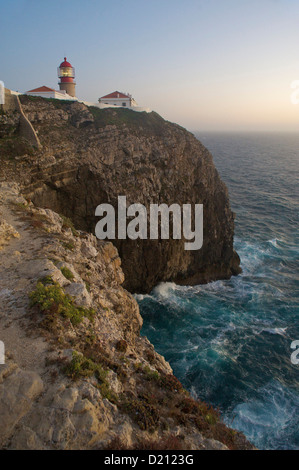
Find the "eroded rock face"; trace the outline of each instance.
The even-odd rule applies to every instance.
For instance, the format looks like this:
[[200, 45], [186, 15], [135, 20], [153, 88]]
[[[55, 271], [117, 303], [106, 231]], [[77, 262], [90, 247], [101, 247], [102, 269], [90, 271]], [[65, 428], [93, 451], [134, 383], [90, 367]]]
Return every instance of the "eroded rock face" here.
[[125, 276], [125, 287], [132, 292], [149, 292], [159, 281], [172, 281], [183, 284], [196, 284], [229, 277], [240, 272], [238, 255], [233, 250], [234, 217], [229, 205], [228, 193], [216, 170], [210, 153], [194, 136], [179, 126], [165, 121], [155, 113], [136, 113], [129, 110], [120, 110], [90, 108], [78, 103], [52, 103], [42, 99], [33, 100], [22, 96], [23, 109], [34, 126], [44, 147], [43, 151], [20, 162], [14, 172], [25, 187], [25, 192], [37, 205], [50, 208], [71, 218], [77, 228], [94, 233], [96, 221], [94, 215], [97, 205], [107, 202], [117, 207], [117, 196], [126, 195], [128, 204], [141, 203], [149, 210], [150, 203], [181, 204], [204, 204], [204, 246], [198, 251], [185, 251], [183, 240], [114, 240], [120, 255]]

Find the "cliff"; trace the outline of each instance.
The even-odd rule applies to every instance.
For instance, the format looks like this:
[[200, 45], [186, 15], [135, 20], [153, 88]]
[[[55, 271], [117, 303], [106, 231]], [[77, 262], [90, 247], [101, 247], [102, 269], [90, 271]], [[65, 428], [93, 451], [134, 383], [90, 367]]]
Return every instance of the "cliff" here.
[[[139, 114], [124, 110], [96, 110], [83, 105], [22, 97], [23, 112], [34, 128], [42, 148], [35, 147], [20, 132], [20, 114], [16, 108], [0, 113], [0, 302], [0, 339], [6, 345], [6, 365], [0, 365], [0, 448], [8, 449], [253, 449], [243, 435], [225, 426], [218, 412], [202, 402], [194, 400], [173, 375], [170, 365], [154, 349], [147, 338], [140, 336], [142, 321], [137, 303], [129, 291], [147, 291], [160, 280], [175, 280], [179, 282], [203, 282], [220, 277], [227, 277], [238, 271], [238, 258], [233, 249], [233, 216], [230, 210], [226, 188], [219, 178], [209, 153], [192, 135], [178, 126], [168, 123], [155, 114]], [[125, 193], [130, 202], [203, 203], [205, 208], [204, 247], [200, 252], [184, 252], [181, 242], [133, 243], [123, 241], [117, 248], [112, 243], [97, 240], [94, 235], [94, 208], [102, 202], [115, 203], [117, 196]]]
[[[128, 204], [141, 203], [148, 208], [151, 203], [204, 204], [204, 232], [202, 249], [195, 251], [185, 251], [183, 240], [116, 240], [115, 244], [119, 252], [125, 277], [125, 287], [132, 292], [149, 292], [159, 281], [172, 281], [182, 284], [196, 284], [229, 277], [240, 272], [238, 255], [233, 250], [234, 217], [229, 205], [228, 192], [215, 167], [210, 153], [194, 136], [179, 126], [168, 122], [155, 113], [137, 113], [124, 109], [109, 109], [101, 110], [78, 103], [62, 102], [22, 96], [21, 101], [24, 112], [36, 130], [44, 150], [27, 152], [25, 143], [14, 139], [14, 120], [5, 125], [11, 131], [13, 144], [5, 141], [2, 148], [12, 159], [6, 159], [6, 165], [2, 164], [0, 177], [17, 180], [21, 185], [24, 194], [40, 207], [50, 208], [70, 218], [78, 228], [94, 233], [96, 221], [94, 215], [97, 205], [107, 202], [116, 207], [118, 195], [126, 195]], [[21, 157], [13, 160], [10, 152]], [[15, 114], [12, 119], [18, 120]]]
[[137, 302], [121, 285], [124, 279], [117, 250], [110, 242], [98, 242], [93, 235], [75, 229], [71, 221], [48, 209], [38, 208], [22, 196], [16, 183], [0, 183], [0, 208], [1, 212], [0, 235], [1, 262], [0, 267], [0, 296], [1, 302], [0, 325], [0, 337], [6, 346], [6, 365], [0, 365], [0, 449], [205, 449], [248, 449], [252, 448], [243, 435], [228, 428], [222, 423], [218, 413], [204, 403], [193, 400], [174, 376], [168, 363], [157, 353], [147, 339], [139, 334], [142, 323]]

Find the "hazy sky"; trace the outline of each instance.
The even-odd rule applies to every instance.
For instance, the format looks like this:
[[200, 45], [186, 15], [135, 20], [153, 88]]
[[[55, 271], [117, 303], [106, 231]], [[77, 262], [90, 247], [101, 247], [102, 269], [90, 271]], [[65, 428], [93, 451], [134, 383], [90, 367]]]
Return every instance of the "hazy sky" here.
[[76, 69], [77, 96], [88, 101], [96, 101], [99, 97], [116, 90], [130, 92], [141, 106], [148, 106], [166, 118], [192, 130], [299, 130], [299, 105], [292, 105], [290, 99], [292, 82], [299, 79], [299, 0], [80, 0], [4, 0], [0, 0], [0, 78], [8, 88], [24, 91], [43, 85], [57, 88], [57, 67], [65, 55]]

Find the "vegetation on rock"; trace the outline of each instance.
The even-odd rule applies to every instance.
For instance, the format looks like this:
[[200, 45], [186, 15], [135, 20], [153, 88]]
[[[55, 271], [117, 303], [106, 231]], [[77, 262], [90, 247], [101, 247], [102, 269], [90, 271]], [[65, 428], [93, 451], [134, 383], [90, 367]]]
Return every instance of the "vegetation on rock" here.
[[51, 278], [43, 278], [37, 285], [35, 290], [29, 294], [30, 302], [30, 306], [36, 306], [46, 315], [51, 319], [57, 315], [61, 315], [62, 317], [70, 319], [71, 323], [75, 326], [82, 322], [83, 318], [86, 317], [90, 320], [92, 320], [95, 314], [95, 310], [91, 308], [87, 308], [76, 305], [72, 297], [66, 294], [65, 293], [60, 285]]

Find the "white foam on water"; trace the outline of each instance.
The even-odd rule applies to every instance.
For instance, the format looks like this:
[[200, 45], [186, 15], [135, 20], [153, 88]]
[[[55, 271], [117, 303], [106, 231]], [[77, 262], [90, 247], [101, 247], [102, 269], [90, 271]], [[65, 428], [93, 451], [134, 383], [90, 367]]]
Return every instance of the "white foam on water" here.
[[289, 389], [277, 381], [273, 380], [257, 391], [258, 397], [239, 404], [234, 408], [230, 415], [225, 418], [225, 422], [229, 425], [245, 433], [250, 440], [261, 449], [278, 448], [282, 448], [287, 444], [286, 439], [286, 433], [292, 433], [298, 429], [298, 416], [294, 412], [299, 404], [299, 397], [297, 393]]
[[174, 292], [177, 288], [178, 287], [175, 283], [171, 282], [165, 282], [159, 284], [154, 288], [152, 292], [154, 296], [165, 299], [169, 298]]
[[273, 238], [275, 239], [267, 240], [267, 244], [268, 243], [270, 244], [276, 248], [280, 247], [279, 246], [279, 243], [284, 241], [277, 238]]
[[279, 327], [275, 328], [266, 328], [261, 330], [261, 332], [265, 332], [276, 335], [275, 334], [283, 336], [286, 336], [285, 332], [286, 334], [287, 327], [281, 328], [282, 327]]
[[142, 301], [147, 298], [151, 298], [152, 297], [148, 294], [134, 294], [133, 297], [138, 301]]
[[241, 260], [241, 266], [243, 271], [243, 275], [251, 274], [263, 263], [263, 259], [266, 253], [266, 250], [262, 248], [259, 244], [255, 244], [251, 242], [244, 241], [242, 245], [236, 250], [240, 256]]

